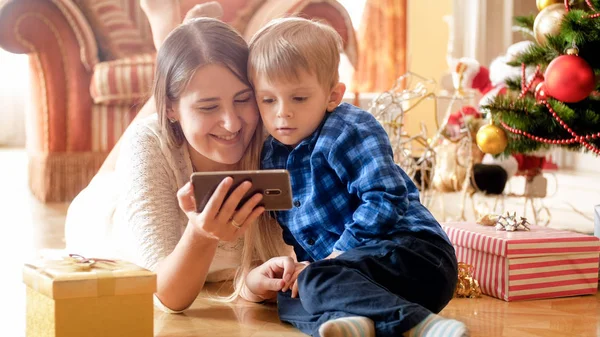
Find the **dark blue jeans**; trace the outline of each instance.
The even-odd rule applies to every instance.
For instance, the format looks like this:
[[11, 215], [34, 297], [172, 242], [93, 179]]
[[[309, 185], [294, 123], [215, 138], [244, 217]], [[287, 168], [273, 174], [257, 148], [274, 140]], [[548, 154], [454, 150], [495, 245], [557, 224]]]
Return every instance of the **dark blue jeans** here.
[[400, 336], [423, 320], [431, 313], [439, 313], [451, 299], [457, 282], [457, 264], [454, 248], [449, 244], [441, 239], [433, 241], [406, 235], [397, 242], [387, 241], [361, 247], [346, 252], [334, 259], [322, 260], [314, 262], [301, 272], [298, 278], [299, 298], [290, 298], [290, 292], [278, 293], [278, 310], [281, 321], [288, 322], [305, 333], [319, 337], [318, 329], [321, 324], [332, 319], [353, 316], [362, 316], [371, 318], [375, 322], [376, 336]]

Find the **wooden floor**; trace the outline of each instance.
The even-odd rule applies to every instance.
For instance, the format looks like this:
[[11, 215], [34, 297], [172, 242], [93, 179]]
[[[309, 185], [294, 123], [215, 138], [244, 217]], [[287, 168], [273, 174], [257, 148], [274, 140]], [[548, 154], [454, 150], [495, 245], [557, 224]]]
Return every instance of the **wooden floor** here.
[[[3, 302], [0, 306], [0, 336], [24, 336], [25, 316], [24, 287], [21, 281], [21, 268], [23, 263], [41, 255], [54, 255], [62, 253], [64, 246], [64, 218], [68, 203], [42, 205], [32, 198], [26, 186], [26, 156], [23, 150], [0, 149], [0, 280]], [[454, 299], [441, 314], [446, 317], [460, 320], [466, 323], [471, 332], [471, 336], [508, 336], [512, 337], [545, 336], [600, 336], [600, 295], [569, 298], [508, 303], [494, 298], [484, 297], [477, 299]], [[241, 302], [229, 305], [215, 302], [202, 294], [184, 315], [171, 315], [155, 311], [155, 336], [167, 337], [190, 336], [209, 336], [213, 337], [228, 336], [304, 336], [295, 329], [279, 322], [274, 305], [263, 305]], [[555, 198], [548, 201], [555, 213], [553, 225], [561, 228], [575, 223], [578, 231], [589, 232], [593, 226], [587, 218], [593, 213], [586, 208], [594, 199], [600, 204], [600, 189], [596, 189], [600, 179], [580, 173], [561, 173], [561, 181], [569, 182], [562, 189], [570, 202], [585, 210], [583, 215], [578, 214]], [[215, 284], [208, 290], [215, 290]]]

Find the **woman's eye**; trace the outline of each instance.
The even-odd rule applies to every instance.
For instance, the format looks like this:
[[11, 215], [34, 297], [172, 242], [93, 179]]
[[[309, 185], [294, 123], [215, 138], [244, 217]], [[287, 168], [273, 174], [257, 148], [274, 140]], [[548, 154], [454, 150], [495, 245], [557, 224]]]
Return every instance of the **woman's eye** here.
[[245, 103], [250, 101], [251, 97], [246, 97], [248, 98], [242, 98], [234, 100], [235, 103]]
[[211, 112], [217, 109], [218, 107], [218, 105], [214, 105], [210, 106], [206, 106], [197, 108], [201, 111], [207, 112]]
[[307, 100], [308, 98], [309, 97], [295, 96], [297, 97], [293, 97], [293, 100], [298, 102], [302, 102]]
[[234, 99], [234, 103], [244, 103], [248, 102], [252, 99], [253, 95], [249, 94], [245, 94], [247, 95], [243, 95]]

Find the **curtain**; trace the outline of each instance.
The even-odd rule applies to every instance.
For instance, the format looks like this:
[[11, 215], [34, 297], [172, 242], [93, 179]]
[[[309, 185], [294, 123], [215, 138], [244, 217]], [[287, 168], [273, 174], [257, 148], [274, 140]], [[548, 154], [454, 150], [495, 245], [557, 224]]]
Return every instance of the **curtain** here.
[[359, 49], [359, 56], [358, 65], [352, 81], [351, 90], [357, 92], [377, 92], [389, 90], [399, 76], [406, 72], [406, 12], [407, 0], [367, 0], [359, 27], [358, 39]]
[[511, 44], [524, 39], [520, 33], [515, 33], [512, 29], [514, 16], [537, 13], [535, 1], [531, 0], [525, 1], [508, 0], [504, 1], [470, 0], [453, 0], [453, 14], [449, 21], [451, 34], [449, 44], [449, 54], [454, 58], [467, 57], [474, 58], [485, 66], [489, 66], [494, 58], [504, 54]]
[[25, 111], [28, 100], [30, 87], [29, 84], [29, 75], [28, 56], [13, 54], [1, 49], [0, 50], [0, 146], [17, 147], [25, 147]]

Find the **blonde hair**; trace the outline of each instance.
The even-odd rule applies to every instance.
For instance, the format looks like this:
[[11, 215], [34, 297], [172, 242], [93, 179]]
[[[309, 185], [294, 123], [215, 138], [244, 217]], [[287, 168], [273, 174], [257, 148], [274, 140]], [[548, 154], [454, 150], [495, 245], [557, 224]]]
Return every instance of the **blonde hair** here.
[[[164, 42], [157, 55], [155, 79], [153, 92], [160, 125], [163, 132], [168, 135], [170, 146], [180, 147], [186, 142], [179, 122], [172, 123], [168, 120], [167, 111], [178, 101], [197, 69], [208, 64], [218, 64], [227, 68], [243, 83], [251, 87], [247, 77], [248, 46], [244, 39], [228, 25], [219, 20], [207, 18], [199, 18], [182, 25], [171, 32]], [[243, 287], [245, 277], [257, 262], [263, 262], [273, 257], [287, 254], [287, 247], [283, 242], [281, 227], [265, 213], [257, 223], [250, 227], [245, 234], [241, 265], [234, 279], [234, 292], [229, 296], [220, 299], [226, 301], [231, 301], [238, 297]], [[260, 157], [264, 136], [262, 122], [259, 121], [254, 134], [243, 157], [236, 166], [243, 170], [255, 170], [260, 168]]]
[[255, 81], [258, 74], [266, 77], [267, 81], [272, 82], [279, 80], [293, 81], [298, 79], [300, 70], [316, 75], [319, 82], [324, 88], [328, 90], [334, 87], [339, 81], [338, 69], [342, 47], [342, 40], [340, 36], [333, 28], [326, 24], [297, 17], [289, 17], [273, 20], [255, 34], [250, 43], [250, 52], [248, 62], [248, 74], [251, 84]]

